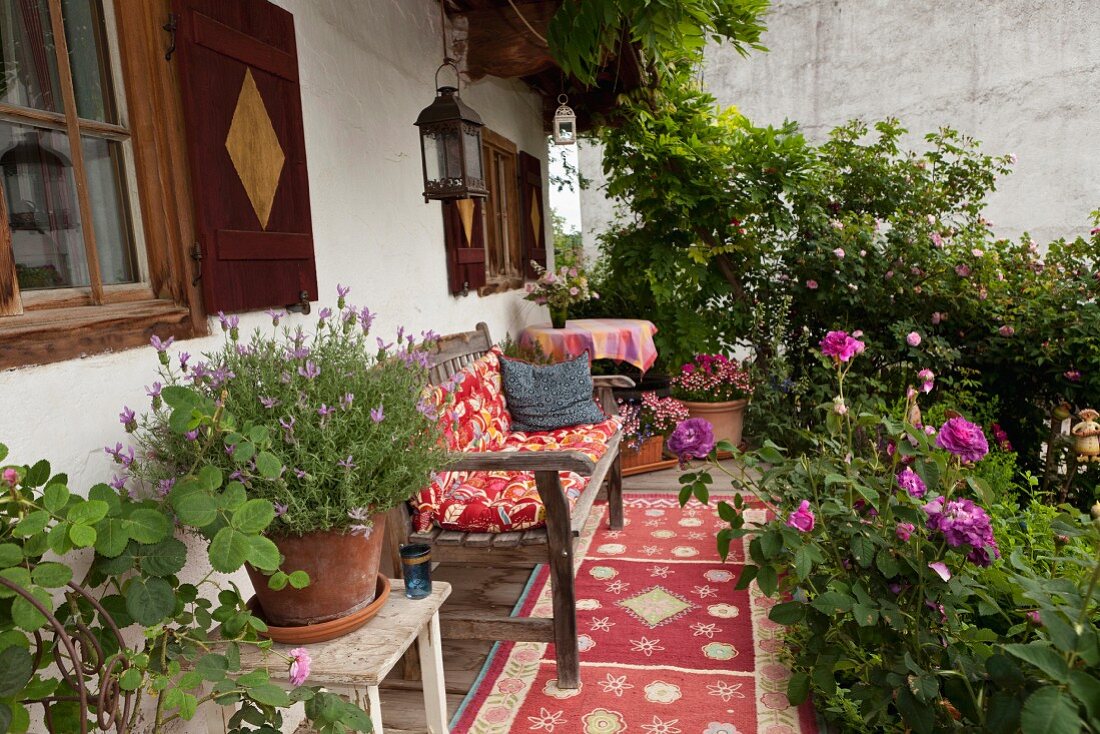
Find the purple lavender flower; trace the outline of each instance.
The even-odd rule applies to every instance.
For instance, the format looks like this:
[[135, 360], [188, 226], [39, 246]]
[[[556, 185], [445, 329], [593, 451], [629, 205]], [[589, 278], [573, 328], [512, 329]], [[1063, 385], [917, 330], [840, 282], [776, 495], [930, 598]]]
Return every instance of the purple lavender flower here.
[[151, 346], [159, 353], [164, 353], [174, 342], [174, 337], [170, 337], [166, 340], [161, 340], [157, 335], [153, 335], [150, 340]]
[[233, 456], [236, 450], [236, 445], [226, 443], [224, 446], [225, 451], [227, 456]]
[[114, 475], [112, 481], [108, 483], [111, 487], [119, 491], [125, 490], [125, 485], [128, 478], [124, 475], [120, 476], [118, 475]]
[[285, 515], [288, 509], [288, 505], [283, 503], [274, 502], [275, 517], [281, 517]]
[[237, 329], [239, 325], [239, 317], [235, 315], [227, 316], [222, 311], [218, 311], [218, 316], [223, 332]]
[[332, 309], [328, 307], [323, 307], [318, 314], [319, 318], [319, 323], [322, 323], [328, 319], [332, 316]]
[[301, 345], [301, 343], [296, 340], [295, 345], [295, 349], [289, 350], [285, 353], [285, 361], [291, 361], [297, 359], [304, 359], [308, 357], [310, 353], [310, 348]]
[[289, 442], [292, 440], [294, 432], [294, 427], [296, 419], [292, 416], [288, 419], [279, 418], [279, 423], [284, 431], [284, 441]]
[[380, 405], [376, 408], [372, 408], [370, 411], [370, 416], [372, 421], [377, 424], [382, 422], [385, 418], [383, 405]]
[[434, 421], [438, 419], [438, 409], [433, 403], [422, 398], [416, 405], [416, 410], [430, 420]]
[[374, 528], [372, 517], [369, 509], [364, 507], [350, 509], [347, 513], [349, 518], [358, 522], [349, 526], [349, 528], [352, 534], [359, 534], [369, 538]]
[[287, 312], [281, 309], [267, 309], [266, 312], [271, 318], [274, 326], [278, 326], [281, 319], [287, 316]]
[[359, 314], [360, 321], [364, 334], [368, 333], [377, 315], [371, 313], [368, 307], [363, 307]]
[[288, 384], [292, 381], [292, 376], [288, 371], [283, 371], [280, 377], [280, 381], [284, 384]]
[[193, 384], [197, 385], [202, 383], [209, 375], [209, 365], [205, 362], [198, 362], [191, 370], [190, 378]]
[[297, 468], [296, 467], [293, 471], [295, 475], [298, 479], [303, 479], [308, 476], [307, 472]]
[[350, 292], [351, 288], [349, 286], [345, 286], [341, 284], [338, 284], [337, 287], [338, 298], [344, 299]]
[[399, 326], [396, 337], [396, 342], [400, 344], [404, 340], [405, 326]]
[[911, 468], [907, 467], [897, 474], [896, 479], [898, 486], [907, 491], [909, 495], [915, 498], [923, 498], [927, 491], [927, 487], [921, 477], [914, 471]]
[[121, 443], [116, 443], [114, 448], [107, 446], [104, 447], [104, 452], [115, 459], [116, 463], [121, 463], [121, 454], [123, 450], [123, 447]]
[[271, 397], [260, 396], [259, 400], [266, 409], [271, 409], [279, 405], [281, 401], [277, 398]]
[[188, 362], [192, 356], [187, 352], [181, 352], [179, 355], [179, 359], [181, 371], [186, 372], [188, 371]]
[[127, 406], [124, 406], [124, 410], [119, 415], [120, 422], [125, 428], [126, 432], [133, 432], [137, 427], [136, 415], [135, 415], [134, 411]]
[[328, 416], [337, 411], [335, 406], [329, 406], [324, 403], [323, 402], [317, 412], [321, 419], [321, 425], [324, 426], [327, 422]]
[[390, 349], [393, 345], [393, 343], [385, 343], [382, 338], [378, 337], [376, 339], [379, 349], [379, 351], [384, 352]]
[[312, 361], [307, 361], [304, 367], [298, 367], [298, 374], [311, 380], [319, 376], [321, 372], [320, 368]]
[[152, 386], [153, 387], [145, 386], [147, 396], [154, 400], [160, 397], [163, 387], [160, 382], [154, 382]]
[[160, 497], [166, 497], [173, 488], [176, 481], [175, 478], [169, 478], [158, 481], [157, 486], [157, 492]]
[[199, 435], [198, 428], [193, 430], [189, 431], [184, 434], [187, 441], [193, 442], [197, 440]]
[[354, 463], [352, 455], [348, 455], [346, 459], [337, 462], [338, 466], [339, 466], [347, 470], [350, 470], [358, 466]]
[[245, 344], [239, 343], [235, 345], [235, 349], [238, 355], [243, 356], [251, 355], [254, 351], [252, 347]]
[[346, 410], [350, 409], [353, 403], [354, 398], [354, 394], [349, 392], [344, 395], [340, 400], [340, 405], [342, 409]]
[[224, 366], [219, 366], [210, 373], [210, 385], [214, 388], [218, 388], [236, 376], [235, 373]]

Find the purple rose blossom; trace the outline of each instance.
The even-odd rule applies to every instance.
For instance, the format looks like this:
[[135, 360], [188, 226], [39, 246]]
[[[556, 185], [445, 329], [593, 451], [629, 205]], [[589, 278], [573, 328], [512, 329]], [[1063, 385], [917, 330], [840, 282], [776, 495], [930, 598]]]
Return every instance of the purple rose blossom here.
[[786, 524], [791, 527], [801, 532], [809, 532], [813, 530], [815, 523], [815, 517], [813, 513], [810, 509], [810, 504], [808, 500], [802, 500], [798, 508], [790, 513]]
[[1030, 623], [1036, 626], [1042, 626], [1041, 618], [1038, 610], [1031, 610], [1026, 613], [1026, 616], [1029, 622]]
[[923, 393], [930, 393], [934, 386], [934, 380], [935, 376], [932, 370], [926, 368], [919, 371], [917, 376], [922, 380], [922, 385], [921, 389]]
[[960, 264], [955, 267], [955, 271], [958, 276], [964, 278], [968, 278], [971, 274], [971, 268], [966, 264]]
[[942, 562], [934, 562], [927, 564], [928, 568], [936, 572], [944, 582], [948, 581], [952, 576], [950, 569]]
[[955, 417], [947, 420], [939, 430], [936, 442], [937, 446], [959, 457], [961, 461], [968, 463], [980, 461], [989, 451], [988, 442], [981, 428], [961, 417]]
[[690, 418], [680, 422], [669, 436], [667, 443], [668, 449], [680, 459], [682, 464], [693, 458], [702, 459], [709, 455], [716, 443], [713, 432], [713, 427], [710, 422], [702, 418]]
[[298, 374], [308, 379], [312, 380], [319, 376], [321, 372], [320, 368], [311, 360], [305, 363], [305, 365], [298, 368]]
[[916, 498], [923, 498], [927, 491], [927, 487], [922, 479], [913, 469], [907, 467], [896, 475], [896, 481], [901, 488], [906, 490], [909, 495]]
[[816, 280], [810, 279], [805, 282], [807, 289], [812, 290], [817, 290], [819, 286]]
[[928, 516], [926, 526], [931, 530], [939, 531], [949, 546], [955, 548], [969, 546], [970, 551], [967, 555], [967, 559], [979, 566], [988, 566], [992, 563], [991, 552], [993, 557], [1001, 557], [993, 534], [991, 520], [986, 511], [968, 498], [946, 501], [942, 497], [938, 497], [922, 507]]
[[844, 331], [831, 331], [820, 341], [820, 347], [824, 356], [833, 358], [841, 362], [848, 362], [856, 355], [863, 352], [865, 348], [865, 343], [855, 338]]
[[1015, 333], [1015, 329], [1010, 325], [1003, 325], [998, 329], [998, 333], [1003, 337], [1012, 337]]
[[1064, 377], [1068, 380], [1072, 382], [1077, 382], [1081, 380], [1082, 374], [1079, 370], [1073, 369], [1068, 370], [1064, 373]]
[[382, 422], [385, 418], [383, 405], [380, 405], [376, 408], [372, 408], [370, 411], [370, 417], [373, 422], [377, 424]]

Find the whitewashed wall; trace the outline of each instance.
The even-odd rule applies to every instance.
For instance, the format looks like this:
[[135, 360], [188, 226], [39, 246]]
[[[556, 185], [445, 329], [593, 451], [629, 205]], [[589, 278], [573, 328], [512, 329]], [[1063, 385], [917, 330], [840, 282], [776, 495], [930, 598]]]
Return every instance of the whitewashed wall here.
[[[821, 140], [831, 128], [855, 117], [872, 120], [894, 115], [920, 136], [948, 124], [981, 140], [990, 153], [1014, 153], [1019, 157], [1015, 173], [1002, 181], [987, 213], [999, 235], [1015, 236], [1027, 230], [1040, 242], [1087, 232], [1087, 214], [1100, 205], [1100, 118], [1095, 93], [1100, 87], [1100, 4], [1094, 0], [969, 0], [962, 2], [875, 0], [775, 0], [764, 42], [771, 50], [744, 59], [727, 47], [708, 48], [704, 82], [723, 105], [735, 105], [758, 125], [796, 119], [811, 139]], [[591, 189], [582, 200], [585, 236], [606, 221], [607, 207]], [[598, 167], [598, 156], [582, 156], [582, 171], [590, 177]]]
[[[470, 329], [477, 321], [486, 321], [498, 338], [539, 317], [538, 308], [515, 293], [454, 298], [448, 291], [440, 203], [423, 204], [416, 116], [434, 97], [433, 75], [441, 57], [438, 6], [434, 0], [276, 0], [295, 15], [318, 278], [322, 304], [334, 305], [337, 283], [352, 286], [351, 300], [380, 313], [374, 331], [384, 335], [403, 325], [417, 332], [429, 328], [441, 333]], [[117, 415], [125, 404], [137, 409], [147, 405], [143, 387], [155, 378], [155, 359], [151, 349], [139, 349], [0, 373], [0, 441], [9, 444], [12, 460], [30, 462], [42, 457], [70, 474], [74, 491], [111, 478], [113, 469], [101, 447], [125, 439]], [[539, 99], [518, 81], [483, 80], [462, 92], [489, 127], [516, 142], [519, 147], [546, 160]], [[173, 347], [196, 354], [217, 344], [222, 335], [215, 325], [213, 338], [183, 342]], [[242, 319], [242, 331], [269, 322], [261, 313]], [[311, 325], [315, 317], [294, 316]]]

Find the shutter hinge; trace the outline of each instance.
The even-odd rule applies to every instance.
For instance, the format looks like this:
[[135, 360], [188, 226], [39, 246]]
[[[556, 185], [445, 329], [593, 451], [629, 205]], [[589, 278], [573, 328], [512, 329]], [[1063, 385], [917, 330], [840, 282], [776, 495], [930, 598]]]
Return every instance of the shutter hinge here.
[[463, 285], [462, 294], [463, 297], [468, 296], [470, 291], [469, 288], [469, 282], [465, 281]]
[[197, 273], [192, 281], [192, 286], [196, 286], [202, 277], [202, 264], [203, 256], [200, 244], [196, 241], [192, 247], [189, 254], [190, 258], [196, 262], [197, 269]]
[[311, 311], [311, 305], [309, 299], [309, 292], [303, 289], [299, 294], [299, 300], [297, 303], [289, 304], [285, 307], [288, 312], [302, 313], [308, 315]]
[[178, 29], [178, 22], [179, 16], [175, 13], [169, 13], [167, 23], [162, 26], [162, 29], [170, 34], [170, 42], [164, 57], [166, 61], [171, 61], [173, 55], [176, 49], [176, 33]]

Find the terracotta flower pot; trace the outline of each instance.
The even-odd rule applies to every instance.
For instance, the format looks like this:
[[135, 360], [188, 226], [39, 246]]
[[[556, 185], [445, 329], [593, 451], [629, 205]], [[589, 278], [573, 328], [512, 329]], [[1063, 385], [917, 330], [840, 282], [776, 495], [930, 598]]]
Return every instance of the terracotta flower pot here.
[[376, 598], [377, 576], [385, 527], [385, 513], [373, 516], [373, 526], [369, 535], [330, 531], [322, 531], [296, 535], [270, 536], [284, 558], [281, 569], [288, 573], [301, 569], [309, 575], [309, 585], [300, 590], [287, 586], [278, 591], [268, 588], [268, 577], [248, 565], [247, 569], [265, 619], [277, 626], [311, 625], [350, 615], [369, 605]]
[[747, 398], [733, 401], [717, 402], [700, 402], [682, 401], [691, 418], [704, 418], [712, 424], [716, 441], [727, 440], [735, 446], [739, 446], [742, 440], [742, 434], [745, 410], [748, 404]]
[[621, 455], [621, 467], [625, 470], [660, 462], [663, 457], [664, 436], [658, 435], [645, 440], [635, 449], [624, 446]]

